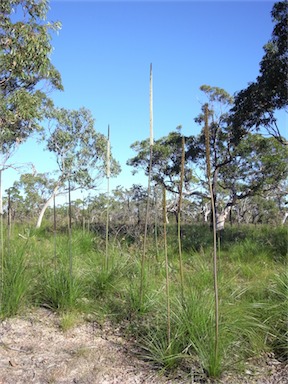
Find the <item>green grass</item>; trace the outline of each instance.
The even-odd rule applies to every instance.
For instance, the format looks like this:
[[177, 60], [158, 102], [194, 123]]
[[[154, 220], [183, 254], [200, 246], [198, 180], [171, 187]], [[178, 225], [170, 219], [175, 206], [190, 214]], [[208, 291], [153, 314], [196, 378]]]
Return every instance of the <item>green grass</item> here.
[[1, 284], [1, 299], [0, 316], [3, 318], [12, 316], [17, 314], [27, 305], [29, 305], [29, 300], [31, 293], [31, 283], [32, 277], [28, 267], [28, 259], [24, 250], [23, 247], [17, 249], [13, 246], [10, 246], [9, 252], [4, 253], [3, 267]]
[[[124, 333], [137, 340], [142, 351], [142, 357], [153, 362], [161, 369], [170, 370], [180, 365], [197, 366], [208, 376], [219, 377], [224, 370], [238, 369], [247, 358], [265, 351], [272, 351], [281, 359], [287, 359], [287, 308], [287, 293], [288, 288], [286, 267], [287, 247], [287, 228], [247, 227], [228, 227], [221, 235], [221, 249], [219, 263], [219, 297], [220, 301], [219, 354], [215, 357], [214, 332], [214, 316], [212, 248], [212, 237], [208, 227], [200, 226], [183, 226], [184, 301], [181, 295], [176, 228], [168, 226], [168, 249], [171, 314], [171, 343], [167, 339], [167, 323], [163, 243], [159, 232], [159, 253], [157, 261], [153, 238], [149, 239], [147, 246], [147, 264], [145, 268], [145, 292], [142, 303], [139, 296], [141, 253], [135, 243], [112, 241], [109, 247], [109, 267], [107, 271], [102, 266], [105, 259], [105, 241], [96, 234], [73, 229], [72, 242], [73, 269], [71, 275], [69, 267], [69, 250], [68, 235], [63, 231], [54, 238], [53, 231], [45, 228], [37, 231], [18, 227], [14, 232], [9, 244], [5, 243], [1, 288], [1, 305], [0, 314], [2, 318], [20, 313], [28, 306], [44, 306], [60, 313], [62, 329], [68, 329], [73, 326], [78, 313], [85, 313], [102, 320], [108, 318], [122, 327]], [[18, 233], [27, 238], [18, 237]]]
[[38, 305], [44, 306], [52, 310], [56, 310], [62, 312], [71, 311], [76, 308], [81, 307], [81, 301], [85, 296], [82, 282], [74, 276], [70, 276], [70, 271], [66, 268], [62, 268], [56, 271], [44, 271], [41, 275], [41, 283], [38, 287], [38, 292], [36, 298]]
[[288, 273], [287, 270], [276, 274], [271, 278], [267, 295], [270, 299], [267, 302], [265, 321], [269, 327], [268, 342], [278, 357], [283, 360], [288, 360], [288, 287]]

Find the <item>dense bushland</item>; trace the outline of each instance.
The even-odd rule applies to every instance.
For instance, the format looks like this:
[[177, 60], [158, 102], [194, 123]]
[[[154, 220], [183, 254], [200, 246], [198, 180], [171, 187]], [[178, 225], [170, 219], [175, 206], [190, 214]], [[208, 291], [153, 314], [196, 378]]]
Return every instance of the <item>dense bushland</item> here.
[[213, 334], [214, 320], [212, 245], [212, 235], [208, 226], [182, 226], [184, 294], [181, 294], [176, 227], [168, 225], [168, 268], [170, 284], [170, 343], [167, 336], [166, 279], [164, 247], [160, 227], [157, 239], [158, 243], [156, 248], [154, 235], [149, 233], [143, 301], [139, 293], [142, 244], [142, 238], [121, 236], [116, 233], [110, 236], [108, 269], [105, 263], [105, 238], [95, 232], [73, 229], [71, 238], [65, 230], [54, 233], [48, 227], [37, 230], [14, 226], [10, 235], [4, 235], [4, 242], [1, 266], [1, 305], [0, 312], [2, 318], [19, 314], [32, 306], [44, 306], [58, 312], [64, 318], [80, 313], [87, 319], [100, 322], [108, 319], [123, 328], [123, 333], [134, 338], [141, 349], [141, 356], [166, 369], [172, 369], [180, 364], [184, 369], [196, 361], [206, 374], [216, 377], [224, 370], [241, 369], [241, 362], [264, 351], [272, 351], [281, 359], [287, 358], [288, 351], [287, 334], [287, 227], [276, 228], [244, 226], [227, 227], [218, 237], [220, 318], [219, 331], [219, 354], [215, 359]]

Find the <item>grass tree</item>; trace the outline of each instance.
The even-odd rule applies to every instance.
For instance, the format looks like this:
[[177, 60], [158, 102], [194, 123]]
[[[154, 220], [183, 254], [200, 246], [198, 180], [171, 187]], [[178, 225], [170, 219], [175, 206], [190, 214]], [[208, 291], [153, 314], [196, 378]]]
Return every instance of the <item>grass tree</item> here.
[[181, 287], [181, 291], [182, 301], [184, 298], [184, 278], [183, 269], [182, 252], [181, 231], [181, 215], [182, 201], [183, 189], [183, 185], [185, 166], [185, 139], [183, 135], [182, 138], [182, 148], [181, 165], [180, 182], [179, 189], [179, 193], [178, 214], [178, 240], [179, 262], [180, 279]]
[[214, 292], [215, 318], [215, 325], [214, 354], [215, 368], [215, 372], [218, 371], [219, 359], [219, 304], [218, 285], [217, 246], [217, 226], [215, 205], [213, 195], [213, 189], [211, 181], [211, 175], [210, 152], [210, 147], [209, 128], [208, 119], [209, 113], [208, 106], [206, 103], [204, 110], [204, 131], [205, 135], [206, 157], [206, 163], [207, 179], [209, 187], [211, 202], [212, 219], [213, 227], [213, 272], [214, 288]]
[[150, 127], [149, 150], [149, 162], [148, 177], [147, 200], [146, 211], [145, 222], [144, 235], [143, 246], [143, 250], [141, 264], [140, 288], [140, 305], [142, 305], [143, 301], [144, 288], [145, 280], [145, 268], [146, 248], [147, 236], [148, 222], [150, 206], [150, 202], [151, 182], [152, 175], [153, 153], [154, 140], [153, 127], [153, 83], [152, 64], [150, 64]]
[[109, 244], [109, 222], [110, 194], [110, 127], [108, 124], [107, 148], [106, 159], [106, 168], [107, 188], [107, 205], [106, 226], [106, 242], [105, 269], [108, 270], [109, 253], [108, 255], [109, 248], [108, 250]]
[[164, 243], [165, 265], [166, 287], [166, 300], [167, 322], [167, 338], [168, 352], [169, 352], [171, 344], [171, 323], [170, 302], [170, 293], [169, 274], [169, 265], [168, 256], [167, 235], [167, 222], [166, 224], [167, 219], [166, 212], [167, 212], [166, 205], [166, 191], [164, 185], [163, 187], [163, 229]]

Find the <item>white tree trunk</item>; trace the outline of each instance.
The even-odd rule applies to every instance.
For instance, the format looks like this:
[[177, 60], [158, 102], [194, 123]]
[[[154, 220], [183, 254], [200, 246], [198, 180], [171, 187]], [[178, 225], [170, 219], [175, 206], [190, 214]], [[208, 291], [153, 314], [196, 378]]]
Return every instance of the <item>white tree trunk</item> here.
[[217, 231], [222, 230], [224, 229], [226, 218], [227, 218], [229, 213], [231, 209], [231, 206], [227, 206], [221, 214], [217, 214]]
[[282, 225], [284, 225], [288, 216], [288, 212], [285, 212], [282, 220]]
[[211, 205], [210, 203], [206, 203], [202, 209], [202, 212], [204, 216], [204, 222], [207, 223], [208, 221], [209, 214], [211, 213]]
[[41, 212], [40, 213], [37, 221], [36, 228], [40, 228], [42, 223], [43, 218], [46, 210], [56, 194], [57, 190], [59, 189], [59, 185], [57, 185], [54, 190], [52, 194], [46, 202], [42, 208]]

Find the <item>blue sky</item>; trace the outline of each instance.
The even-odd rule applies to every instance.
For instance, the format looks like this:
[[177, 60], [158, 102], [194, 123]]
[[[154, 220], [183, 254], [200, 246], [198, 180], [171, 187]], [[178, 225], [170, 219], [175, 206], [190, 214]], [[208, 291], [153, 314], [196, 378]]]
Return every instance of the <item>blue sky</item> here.
[[[95, 129], [106, 135], [108, 123], [110, 127], [112, 154], [121, 163], [122, 173], [115, 179], [111, 179], [111, 190], [118, 185], [128, 188], [135, 183], [141, 183], [145, 186], [147, 182], [143, 175], [131, 176], [132, 169], [124, 164], [134, 153], [129, 147], [134, 141], [146, 139], [149, 135], [149, 66], [153, 64], [153, 87], [154, 133], [156, 139], [166, 135], [178, 126], [182, 124], [184, 134], [195, 134], [200, 131], [194, 121], [205, 98], [198, 88], [203, 84], [221, 87], [232, 94], [246, 87], [249, 82], [254, 81], [259, 73], [259, 63], [264, 53], [263, 46], [271, 36], [273, 26], [270, 14], [274, 2], [267, 1], [127, 1], [85, 1], [51, 0], [48, 20], [62, 22], [62, 28], [58, 35], [53, 33], [52, 44], [54, 48], [52, 62], [61, 73], [65, 92], [54, 92], [50, 95], [57, 106], [72, 109], [77, 109], [83, 106], [91, 110], [96, 122]], [[50, 172], [57, 167], [53, 157], [31, 138], [19, 148], [18, 152], [13, 156], [12, 162], [33, 162], [39, 172]], [[4, 189], [10, 187], [18, 176], [12, 169], [3, 175]], [[106, 180], [98, 191], [104, 192], [106, 188]]]

